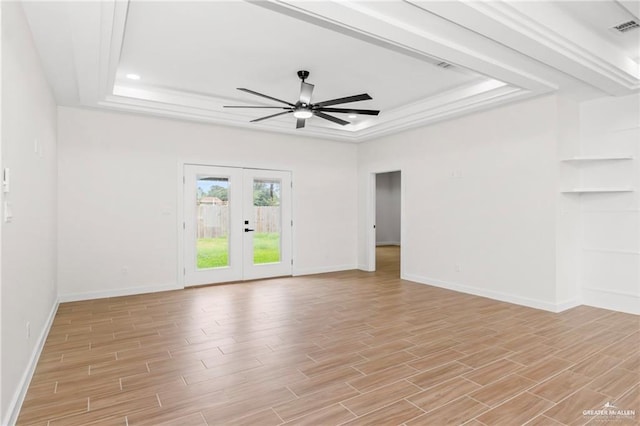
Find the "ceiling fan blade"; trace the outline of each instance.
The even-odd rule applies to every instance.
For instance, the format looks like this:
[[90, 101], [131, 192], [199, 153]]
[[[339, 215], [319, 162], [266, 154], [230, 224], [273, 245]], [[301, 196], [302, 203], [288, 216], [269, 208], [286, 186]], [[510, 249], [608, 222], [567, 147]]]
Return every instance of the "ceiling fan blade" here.
[[316, 110], [313, 114], [319, 117], [336, 123], [344, 126], [345, 125], [350, 124], [349, 122], [332, 116]]
[[252, 120], [249, 122], [257, 122], [282, 115], [292, 113], [293, 111], [289, 110], [291, 111], [288, 111], [282, 112], [267, 116]]
[[340, 113], [358, 114], [365, 115], [378, 115], [380, 111], [379, 110], [357, 109], [335, 108], [329, 108], [321, 107], [316, 110], [317, 111]]
[[297, 121], [296, 125], [296, 129], [303, 128], [305, 127], [305, 123], [306, 119], [302, 118], [298, 118]]
[[289, 107], [268, 106], [228, 106], [226, 105], [222, 107], [225, 108], [254, 108], [273, 109], [289, 109]]
[[347, 97], [339, 98], [325, 101], [314, 104], [314, 106], [322, 107], [327, 106], [345, 103], [355, 102], [357, 101], [368, 100], [372, 99], [371, 96], [365, 93], [365, 94], [356, 95]]
[[237, 88], [238, 90], [258, 96], [262, 97], [282, 103], [286, 104], [290, 106], [294, 107], [295, 105], [286, 101], [279, 99], [257, 92], [244, 88]]
[[314, 87], [314, 85], [302, 81], [301, 86], [301, 90], [300, 94], [299, 101], [304, 104], [310, 104], [311, 102], [311, 98]]

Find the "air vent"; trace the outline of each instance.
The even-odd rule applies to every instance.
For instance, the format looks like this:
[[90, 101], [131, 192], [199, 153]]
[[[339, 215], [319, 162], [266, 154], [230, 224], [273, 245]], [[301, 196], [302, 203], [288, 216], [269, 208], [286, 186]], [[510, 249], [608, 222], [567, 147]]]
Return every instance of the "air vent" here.
[[640, 28], [640, 24], [637, 22], [633, 20], [618, 24], [612, 28], [622, 33], [624, 33], [635, 29]]
[[452, 67], [452, 64], [450, 64], [446, 62], [440, 62], [435, 65], [439, 66], [437, 67], [446, 68], [444, 69]]

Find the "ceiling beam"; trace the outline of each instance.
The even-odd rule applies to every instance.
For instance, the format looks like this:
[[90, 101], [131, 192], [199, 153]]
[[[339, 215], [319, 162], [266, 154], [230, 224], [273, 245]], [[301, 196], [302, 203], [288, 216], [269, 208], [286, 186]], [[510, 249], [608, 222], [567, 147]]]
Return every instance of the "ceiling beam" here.
[[416, 4], [446, 19], [455, 20], [460, 24], [495, 42], [601, 90], [610, 95], [624, 95], [632, 93], [640, 88], [640, 66], [636, 62], [625, 56], [620, 49], [575, 22], [564, 14], [551, 2], [445, 2], [427, 2], [410, 0]]

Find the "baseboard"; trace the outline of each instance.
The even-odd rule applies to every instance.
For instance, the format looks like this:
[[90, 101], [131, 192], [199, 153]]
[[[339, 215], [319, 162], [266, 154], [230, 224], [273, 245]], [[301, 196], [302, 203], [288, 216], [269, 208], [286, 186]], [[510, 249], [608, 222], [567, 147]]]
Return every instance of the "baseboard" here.
[[338, 265], [325, 267], [311, 268], [305, 268], [299, 269], [295, 268], [293, 272], [293, 276], [311, 275], [316, 274], [344, 271], [358, 269], [356, 265], [352, 264], [346, 265]]
[[21, 408], [39, 359], [41, 353], [52, 325], [59, 305], [59, 301], [55, 301], [51, 311], [37, 341], [24, 373], [21, 379], [18, 387], [14, 395], [9, 404], [7, 412], [7, 418], [1, 423], [4, 425], [15, 425]]
[[501, 301], [553, 312], [559, 312], [565, 309], [565, 305], [569, 306], [570, 302], [565, 302], [559, 304], [523, 297], [513, 295], [500, 292], [473, 287], [457, 283], [450, 282], [409, 274], [403, 274], [404, 279], [418, 283], [447, 289], [459, 292], [488, 298]]
[[605, 309], [628, 313], [636, 315], [640, 315], [640, 295], [624, 292], [620, 292], [609, 290], [593, 288], [582, 288], [583, 303], [586, 305]]
[[358, 269], [365, 272], [375, 272], [375, 270], [370, 268], [370, 266], [365, 264], [358, 264], [357, 269]]
[[582, 301], [579, 299], [571, 299], [573, 300], [569, 300], [562, 302], [560, 302], [556, 303], [556, 308], [555, 312], [562, 312], [566, 310], [570, 309], [583, 305]]
[[143, 287], [135, 287], [125, 288], [103, 291], [84, 293], [78, 293], [60, 294], [59, 299], [60, 303], [79, 301], [115, 297], [161, 292], [165, 291], [180, 290], [184, 288], [175, 284], [169, 284], [171, 285]]
[[376, 242], [376, 246], [399, 246], [401, 245], [400, 242], [396, 241], [386, 241], [384, 242]]

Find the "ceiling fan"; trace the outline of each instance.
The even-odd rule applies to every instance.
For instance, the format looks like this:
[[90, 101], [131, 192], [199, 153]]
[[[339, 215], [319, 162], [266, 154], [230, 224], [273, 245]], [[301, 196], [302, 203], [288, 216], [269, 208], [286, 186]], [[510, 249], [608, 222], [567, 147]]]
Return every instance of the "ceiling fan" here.
[[238, 88], [238, 90], [275, 101], [287, 105], [286, 107], [278, 106], [224, 106], [224, 108], [251, 108], [274, 109], [281, 109], [285, 111], [252, 120], [249, 122], [257, 122], [283, 115], [292, 113], [297, 120], [296, 127], [297, 129], [305, 127], [305, 123], [306, 119], [316, 116], [324, 119], [344, 126], [351, 123], [337, 117], [327, 114], [327, 112], [334, 113], [340, 113], [370, 115], [378, 115], [380, 111], [376, 110], [344, 108], [329, 108], [329, 106], [366, 100], [372, 100], [371, 96], [367, 94], [362, 94], [329, 100], [315, 103], [311, 103], [311, 99], [314, 85], [305, 82], [309, 75], [309, 71], [301, 70], [296, 73], [301, 80], [301, 88], [298, 102], [292, 103], [244, 88]]

